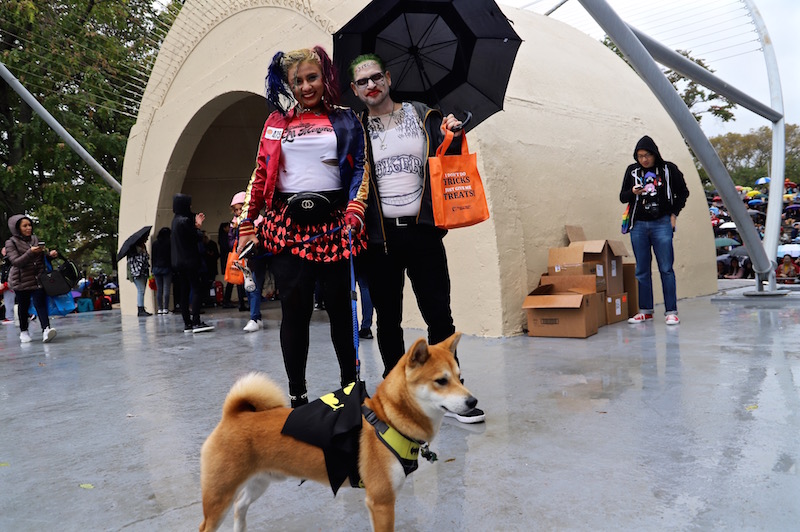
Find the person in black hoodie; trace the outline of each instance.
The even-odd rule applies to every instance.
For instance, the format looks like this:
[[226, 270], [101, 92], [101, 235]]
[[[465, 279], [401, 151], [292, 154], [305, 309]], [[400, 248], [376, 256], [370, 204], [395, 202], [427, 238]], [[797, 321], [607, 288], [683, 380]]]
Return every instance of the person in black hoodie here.
[[673, 268], [674, 258], [673, 239], [678, 215], [686, 203], [689, 193], [682, 173], [674, 163], [663, 160], [657, 146], [651, 137], [643, 136], [638, 142], [633, 154], [635, 163], [628, 166], [625, 172], [619, 197], [621, 202], [629, 204], [631, 241], [636, 261], [636, 276], [638, 283], [638, 301], [639, 313], [629, 319], [629, 323], [641, 323], [652, 320], [654, 307], [651, 268], [652, 256], [651, 249], [655, 254], [661, 278], [665, 305], [666, 325], [675, 325], [679, 324], [675, 274]]
[[[184, 332], [192, 332], [196, 333], [210, 331], [215, 328], [200, 321], [200, 309], [202, 290], [200, 269], [202, 260], [200, 250], [202, 243], [202, 233], [200, 229], [205, 218], [203, 213], [195, 214], [191, 212], [191, 196], [178, 193], [173, 198], [173, 208], [174, 216], [172, 224], [171, 243], [171, 255], [172, 267], [177, 273], [180, 286], [180, 306], [184, 324]], [[189, 304], [191, 295], [191, 317]]]

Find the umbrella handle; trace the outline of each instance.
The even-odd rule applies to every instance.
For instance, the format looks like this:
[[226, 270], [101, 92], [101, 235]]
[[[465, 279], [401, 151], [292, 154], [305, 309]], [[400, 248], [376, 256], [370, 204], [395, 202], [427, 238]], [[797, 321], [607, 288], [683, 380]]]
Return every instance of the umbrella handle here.
[[462, 121], [460, 126], [452, 129], [452, 131], [457, 132], [455, 131], [460, 131], [469, 123], [473, 116], [471, 112], [466, 110], [464, 111], [466, 114], [466, 118]]

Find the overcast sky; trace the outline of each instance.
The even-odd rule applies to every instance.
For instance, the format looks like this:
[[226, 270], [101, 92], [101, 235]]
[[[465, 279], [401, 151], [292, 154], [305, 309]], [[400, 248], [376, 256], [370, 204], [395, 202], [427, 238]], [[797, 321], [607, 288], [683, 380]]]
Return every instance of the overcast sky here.
[[[717, 76], [730, 85], [766, 104], [770, 105], [770, 92], [764, 59], [754, 26], [749, 23], [742, 0], [606, 0], [609, 4], [626, 22], [644, 31], [666, 45], [681, 46], [658, 38], [656, 33], [663, 28], [665, 36], [669, 36], [669, 24], [678, 24], [687, 30], [679, 34], [693, 39], [690, 48], [693, 56], [706, 59]], [[800, 124], [800, 0], [752, 0], [762, 17], [772, 42], [779, 69], [786, 123]], [[709, 137], [730, 132], [746, 133], [751, 129], [769, 125], [768, 121], [739, 106], [734, 113], [736, 118], [734, 122], [724, 123], [709, 116], [703, 118], [701, 125]], [[550, 16], [570, 24], [599, 39], [603, 34], [576, 0], [570, 0]], [[498, 0], [498, 4], [519, 7], [542, 13], [556, 4], [558, 0]]]

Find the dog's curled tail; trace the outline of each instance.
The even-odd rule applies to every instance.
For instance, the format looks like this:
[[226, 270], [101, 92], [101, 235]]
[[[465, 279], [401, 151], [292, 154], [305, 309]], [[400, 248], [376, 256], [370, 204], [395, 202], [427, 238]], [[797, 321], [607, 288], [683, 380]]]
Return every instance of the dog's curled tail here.
[[288, 406], [287, 397], [272, 380], [262, 373], [252, 372], [241, 378], [233, 385], [225, 400], [223, 407], [223, 417], [247, 411], [253, 412], [262, 411], [284, 406]]

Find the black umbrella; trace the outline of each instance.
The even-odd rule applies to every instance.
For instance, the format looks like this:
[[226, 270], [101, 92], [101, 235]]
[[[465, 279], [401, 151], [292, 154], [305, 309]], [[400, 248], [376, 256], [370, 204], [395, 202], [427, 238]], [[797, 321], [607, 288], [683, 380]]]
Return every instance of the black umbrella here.
[[344, 103], [353, 107], [363, 107], [349, 88], [349, 63], [360, 54], [375, 53], [383, 59], [392, 76], [392, 93], [395, 100], [416, 100], [455, 114], [471, 113], [472, 119], [464, 128], [469, 129], [503, 108], [503, 101], [511, 71], [521, 40], [493, 0], [374, 0], [334, 35], [334, 61], [339, 72]]
[[117, 261], [119, 261], [130, 253], [135, 244], [145, 237], [148, 236], [152, 226], [145, 226], [127, 238], [121, 247], [118, 253], [117, 257]]

